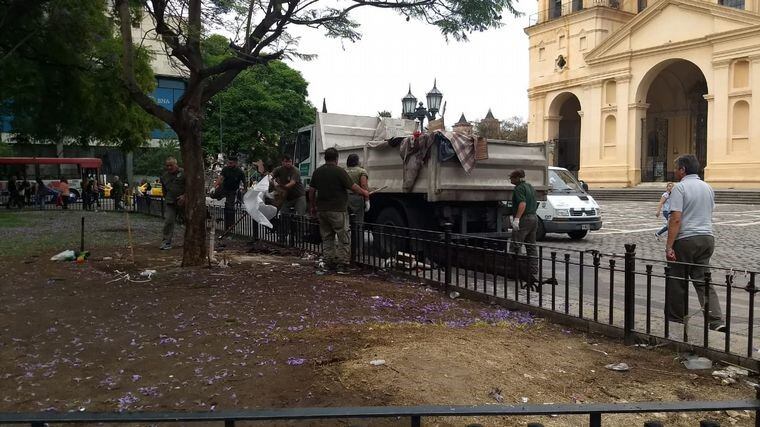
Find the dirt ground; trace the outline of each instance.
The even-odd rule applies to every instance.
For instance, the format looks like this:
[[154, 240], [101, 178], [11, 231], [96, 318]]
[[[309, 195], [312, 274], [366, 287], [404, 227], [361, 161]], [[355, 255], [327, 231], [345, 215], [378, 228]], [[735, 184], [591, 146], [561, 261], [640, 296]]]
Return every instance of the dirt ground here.
[[[425, 285], [384, 272], [361, 271], [347, 275], [317, 275], [311, 255], [256, 249], [241, 241], [228, 241], [220, 255], [231, 262], [228, 268], [180, 268], [181, 248], [158, 251], [160, 221], [132, 214], [134, 264], [128, 247], [125, 216], [109, 213], [86, 213], [87, 247], [93, 255], [84, 264], [48, 261], [57, 251], [78, 247], [80, 212], [0, 214], [0, 411], [191, 411], [318, 406], [523, 404], [745, 399], [755, 395], [747, 384], [723, 385], [707, 371], [687, 371], [672, 350], [625, 347], [618, 341], [585, 334], [524, 314], [461, 299], [453, 300]], [[605, 425], [642, 425], [646, 419], [658, 419], [672, 426], [696, 425], [706, 417], [728, 425], [752, 425], [749, 412], [604, 416]], [[549, 426], [587, 425], [587, 417], [526, 417], [516, 418], [426, 419], [422, 425], [452, 425], [517, 426], [535, 420]], [[320, 425], [408, 425], [408, 420], [350, 420]], [[623, 361], [632, 367], [628, 372], [609, 371], [604, 365]], [[150, 279], [139, 274], [148, 268], [158, 271]], [[383, 366], [370, 365], [376, 359], [386, 360]]]

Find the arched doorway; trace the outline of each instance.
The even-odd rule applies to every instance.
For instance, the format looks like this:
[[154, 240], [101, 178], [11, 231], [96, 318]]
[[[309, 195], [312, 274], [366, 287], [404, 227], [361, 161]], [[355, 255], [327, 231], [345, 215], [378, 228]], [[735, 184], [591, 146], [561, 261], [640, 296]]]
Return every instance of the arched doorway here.
[[704, 179], [704, 168], [706, 164], [707, 134], [707, 102], [703, 97], [708, 93], [706, 79], [699, 67], [688, 61], [679, 59], [668, 62], [649, 72], [654, 74], [648, 79], [650, 85], [646, 90], [646, 102], [649, 106], [642, 127], [641, 155], [642, 161], [642, 182], [670, 181], [674, 180], [673, 162], [680, 154], [696, 154], [701, 166], [700, 175]]
[[576, 175], [580, 167], [580, 146], [581, 118], [579, 112], [581, 109], [580, 100], [572, 93], [563, 93], [556, 98], [553, 102], [550, 110], [553, 116], [557, 116], [559, 120], [554, 137], [555, 145], [554, 165], [566, 168]]

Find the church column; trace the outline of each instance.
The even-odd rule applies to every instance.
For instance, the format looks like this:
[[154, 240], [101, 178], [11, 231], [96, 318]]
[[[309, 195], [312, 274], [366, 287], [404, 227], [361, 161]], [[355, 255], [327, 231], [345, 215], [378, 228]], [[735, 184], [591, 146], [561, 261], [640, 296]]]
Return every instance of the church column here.
[[651, 104], [637, 102], [628, 104], [628, 128], [627, 143], [629, 147], [629, 164], [628, 175], [629, 185], [634, 186], [642, 182], [642, 172], [643, 140], [645, 136], [646, 129], [644, 128], [647, 115], [647, 111]]
[[580, 164], [581, 170], [585, 169], [584, 174], [585, 178], [590, 179], [585, 173], [591, 170], [597, 173], [601, 165], [605, 160], [603, 157], [603, 143], [601, 139], [601, 127], [602, 89], [603, 87], [601, 82], [595, 82], [583, 85], [581, 95], [579, 99], [581, 106], [582, 112], [578, 112], [581, 116], [580, 145], [581, 155]]
[[730, 85], [730, 60], [713, 61], [712, 81], [708, 83], [708, 94], [703, 96], [708, 103], [706, 138], [706, 152], [705, 181], [721, 182], [726, 172], [731, 175], [730, 168], [725, 163], [734, 163], [729, 135], [730, 130], [730, 101], [729, 97]]
[[616, 86], [616, 126], [616, 138], [618, 149], [621, 153], [619, 157], [621, 158], [626, 166], [627, 174], [626, 178], [627, 182], [625, 185], [629, 187], [635, 185], [636, 177], [641, 175], [636, 173], [636, 169], [640, 169], [640, 162], [637, 162], [637, 158], [636, 144], [629, 141], [626, 133], [631, 123], [629, 114], [626, 114], [625, 107], [629, 103], [630, 83], [632, 76], [628, 74], [615, 78]]
[[546, 115], [544, 118], [544, 130], [545, 139], [550, 142], [550, 148], [547, 158], [549, 165], [556, 165], [556, 140], [559, 135], [559, 124], [563, 116], [552, 116]]

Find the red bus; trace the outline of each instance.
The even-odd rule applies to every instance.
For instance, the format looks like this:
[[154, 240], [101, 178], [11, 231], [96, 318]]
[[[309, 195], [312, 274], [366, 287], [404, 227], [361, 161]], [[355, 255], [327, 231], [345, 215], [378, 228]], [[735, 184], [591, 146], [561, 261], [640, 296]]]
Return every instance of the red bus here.
[[34, 157], [0, 157], [0, 202], [5, 203], [8, 195], [8, 181], [14, 175], [19, 183], [26, 179], [31, 185], [39, 176], [45, 185], [57, 190], [61, 179], [67, 179], [69, 183], [71, 192], [77, 199], [81, 197], [83, 179], [91, 176], [96, 178], [101, 184], [100, 171], [102, 164], [102, 160], [97, 158], [56, 158]]

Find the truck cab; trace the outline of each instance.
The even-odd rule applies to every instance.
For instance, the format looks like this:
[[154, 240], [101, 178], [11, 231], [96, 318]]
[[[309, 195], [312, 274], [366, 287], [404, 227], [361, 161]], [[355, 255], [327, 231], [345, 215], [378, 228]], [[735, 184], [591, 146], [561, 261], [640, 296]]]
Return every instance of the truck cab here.
[[585, 190], [583, 186], [567, 169], [559, 167], [548, 167], [548, 180], [549, 184], [546, 200], [540, 201], [537, 211], [538, 222], [537, 239], [542, 240], [547, 233], [567, 233], [571, 239], [578, 240], [583, 239], [589, 231], [598, 230], [602, 227], [602, 223], [600, 207], [593, 198]]

